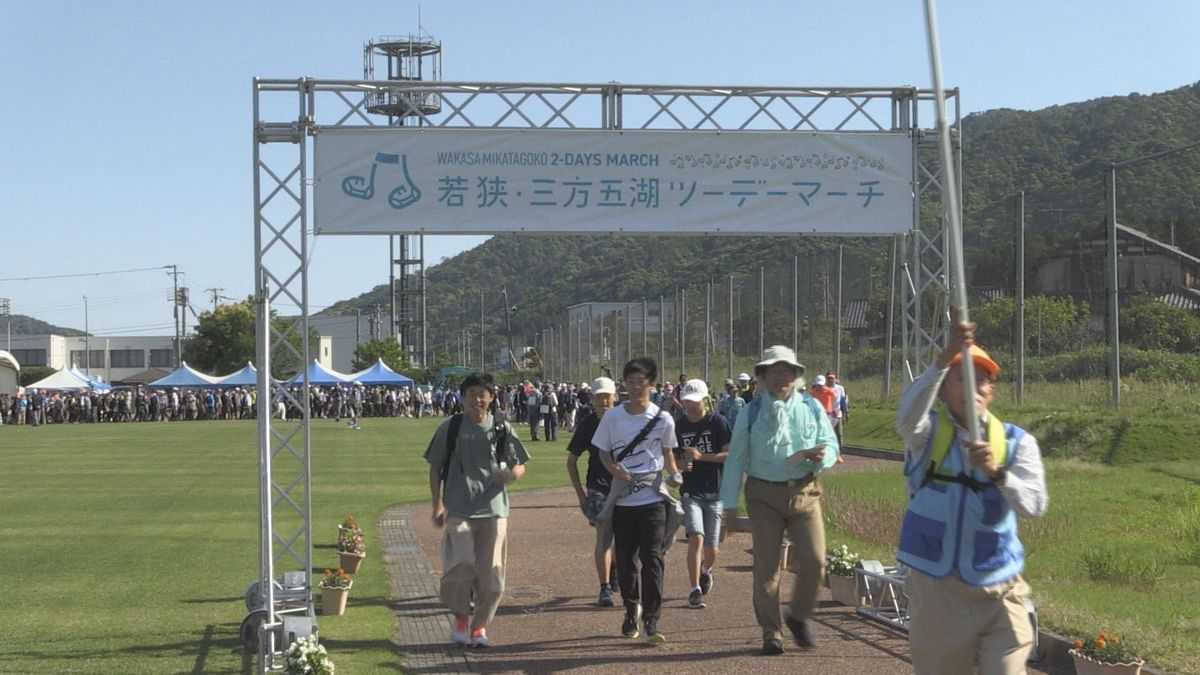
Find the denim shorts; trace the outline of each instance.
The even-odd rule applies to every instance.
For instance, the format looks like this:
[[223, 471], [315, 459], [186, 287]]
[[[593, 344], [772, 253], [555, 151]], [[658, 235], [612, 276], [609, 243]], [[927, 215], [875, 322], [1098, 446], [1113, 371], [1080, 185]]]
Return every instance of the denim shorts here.
[[685, 494], [682, 497], [685, 531], [688, 535], [695, 534], [702, 534], [706, 545], [714, 549], [718, 547], [723, 506], [718, 494]]

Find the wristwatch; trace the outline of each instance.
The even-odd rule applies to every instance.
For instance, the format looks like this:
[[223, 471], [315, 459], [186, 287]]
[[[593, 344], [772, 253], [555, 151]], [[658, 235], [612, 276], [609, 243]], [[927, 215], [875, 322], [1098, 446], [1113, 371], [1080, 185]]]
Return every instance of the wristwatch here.
[[1007, 477], [1007, 469], [1001, 465], [996, 472], [996, 473], [990, 476], [992, 482], [998, 486], [1004, 485]]

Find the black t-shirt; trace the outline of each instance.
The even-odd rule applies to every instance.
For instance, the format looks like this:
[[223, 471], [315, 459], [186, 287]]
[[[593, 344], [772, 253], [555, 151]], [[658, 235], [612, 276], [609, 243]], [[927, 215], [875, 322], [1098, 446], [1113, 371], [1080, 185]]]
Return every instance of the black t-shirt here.
[[[682, 446], [696, 447], [703, 454], [715, 454], [731, 442], [732, 430], [724, 417], [716, 412], [705, 415], [699, 422], [692, 422], [685, 414], [676, 421], [676, 435], [680, 448], [677, 452], [677, 458], [683, 456]], [[683, 473], [683, 484], [680, 490], [681, 494], [699, 495], [716, 493], [720, 491], [722, 464], [704, 461], [694, 461], [692, 470]]]
[[577, 457], [581, 457], [586, 450], [588, 454], [588, 463], [586, 477], [586, 487], [590, 490], [596, 490], [607, 494], [611, 487], [612, 475], [604, 466], [599, 459], [597, 450], [592, 446], [591, 442], [600, 421], [599, 417], [590, 411], [577, 425], [576, 429], [568, 446], [567, 450]]

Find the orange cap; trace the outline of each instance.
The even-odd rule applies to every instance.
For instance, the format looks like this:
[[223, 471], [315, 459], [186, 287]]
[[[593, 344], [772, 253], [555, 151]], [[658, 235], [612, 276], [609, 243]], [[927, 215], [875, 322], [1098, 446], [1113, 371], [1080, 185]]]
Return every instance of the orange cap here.
[[[969, 349], [973, 361], [976, 365], [981, 366], [989, 373], [990, 377], [995, 378], [1001, 370], [999, 364], [992, 359], [984, 349], [973, 343]], [[962, 353], [958, 352], [950, 363], [951, 367], [962, 362]]]

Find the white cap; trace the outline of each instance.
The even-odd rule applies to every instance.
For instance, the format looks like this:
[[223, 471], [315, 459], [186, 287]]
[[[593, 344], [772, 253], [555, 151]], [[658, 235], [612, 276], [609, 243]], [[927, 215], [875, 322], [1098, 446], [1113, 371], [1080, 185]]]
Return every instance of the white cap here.
[[824, 375], [816, 375], [812, 383], [817, 386], [823, 386], [827, 383]]
[[616, 388], [615, 383], [611, 378], [605, 377], [599, 377], [594, 380], [591, 386], [592, 394], [616, 394]]
[[756, 369], [767, 367], [780, 362], [784, 362], [798, 369], [803, 373], [805, 366], [797, 361], [795, 353], [791, 348], [781, 345], [774, 345], [763, 351], [763, 358], [760, 362], [756, 364]]
[[750, 375], [744, 372], [743, 372], [738, 375], [738, 380], [742, 382], [747, 382], [752, 379]]
[[699, 378], [686, 381], [681, 390], [681, 400], [698, 402], [702, 401], [709, 396], [709, 391], [705, 382]]

